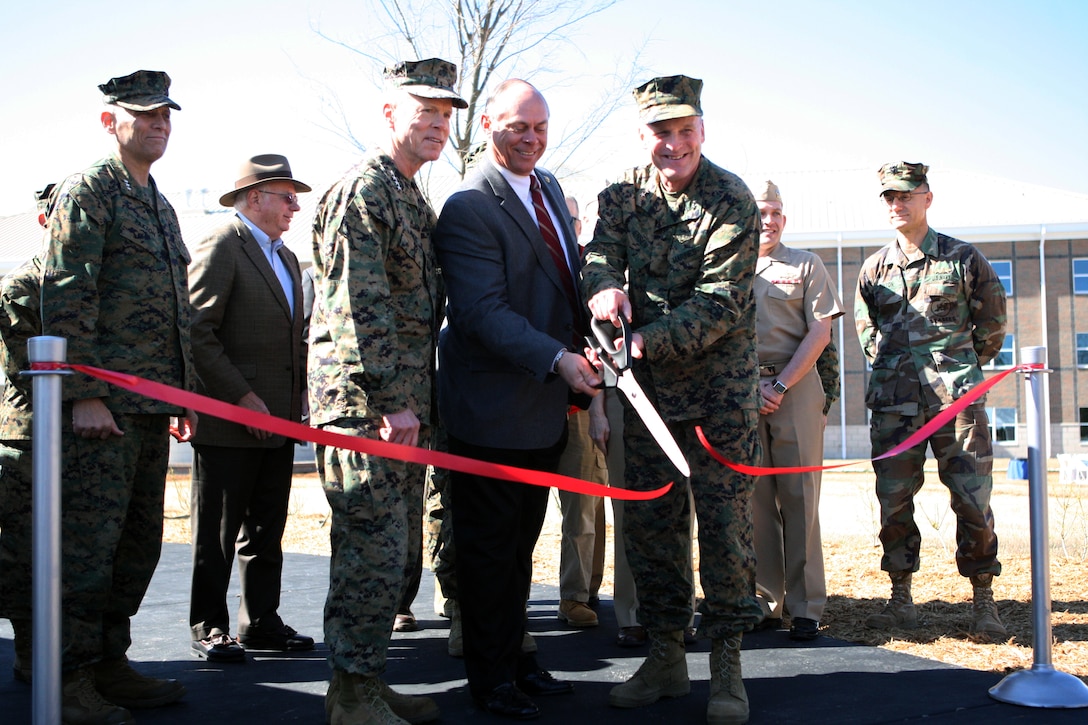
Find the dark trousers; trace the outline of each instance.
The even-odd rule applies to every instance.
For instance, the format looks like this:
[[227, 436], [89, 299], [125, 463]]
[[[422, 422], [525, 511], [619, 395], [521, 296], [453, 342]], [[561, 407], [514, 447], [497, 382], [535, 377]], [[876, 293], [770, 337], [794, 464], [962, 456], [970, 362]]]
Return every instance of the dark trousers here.
[[279, 606], [283, 557], [281, 543], [287, 515], [293, 469], [294, 445], [288, 442], [277, 448], [243, 448], [194, 445], [191, 492], [191, 513], [193, 548], [193, 566], [190, 609], [190, 623], [194, 640], [205, 638], [215, 629], [230, 632], [230, 617], [226, 599], [234, 557], [238, 557], [241, 595], [238, 618], [238, 632], [243, 633], [251, 627], [277, 627], [282, 623], [277, 612]]
[[[535, 656], [520, 651], [525, 627], [525, 610], [531, 582], [533, 551], [546, 514], [549, 489], [455, 472], [451, 472], [452, 500], [455, 525], [453, 535], [457, 551], [456, 572], [464, 636], [464, 658], [470, 691], [475, 696], [484, 695], [499, 685], [515, 681], [517, 677], [537, 669]], [[567, 437], [565, 432], [555, 445], [545, 449], [523, 450], [494, 449], [472, 445], [449, 436], [449, 450], [453, 454], [501, 464], [555, 473]]]

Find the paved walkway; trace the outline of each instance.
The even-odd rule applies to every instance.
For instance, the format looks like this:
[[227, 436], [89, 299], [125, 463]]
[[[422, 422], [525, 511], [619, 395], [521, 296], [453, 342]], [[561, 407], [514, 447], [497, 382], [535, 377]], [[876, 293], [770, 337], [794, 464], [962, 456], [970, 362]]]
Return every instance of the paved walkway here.
[[[988, 696], [988, 688], [1000, 681], [1001, 675], [964, 669], [878, 648], [854, 645], [824, 637], [807, 644], [792, 643], [784, 631], [753, 634], [745, 638], [742, 658], [753, 723], [860, 724], [923, 721], [928, 724], [1064, 723], [1081, 725], [1088, 720], [1088, 710], [1041, 710], [1000, 704]], [[185, 700], [173, 706], [135, 712], [138, 722], [158, 725], [323, 723], [323, 699], [329, 673], [321, 644], [315, 652], [272, 656], [250, 655], [246, 664], [214, 665], [190, 656], [187, 623], [190, 559], [189, 546], [168, 544], [142, 608], [133, 623], [134, 643], [129, 655], [145, 673], [179, 678], [189, 690]], [[615, 623], [610, 600], [601, 601], [601, 627], [587, 630], [570, 630], [555, 619], [558, 589], [535, 584], [531, 594], [529, 627], [539, 642], [541, 664], [560, 677], [576, 681], [574, 695], [537, 699], [543, 713], [540, 722], [604, 725], [616, 723], [704, 723], [708, 687], [708, 641], [688, 651], [692, 694], [636, 710], [618, 710], [607, 705], [608, 690], [635, 671], [646, 651], [620, 649], [614, 645]], [[433, 581], [427, 572], [415, 608], [425, 629], [417, 633], [393, 635], [386, 680], [404, 692], [432, 694], [441, 707], [443, 723], [502, 722], [475, 709], [466, 692], [462, 662], [446, 655], [447, 621], [432, 614]], [[322, 609], [327, 586], [328, 558], [315, 556], [286, 555], [281, 613], [289, 625], [322, 640]], [[31, 689], [11, 679], [12, 646], [10, 626], [0, 622], [0, 721], [12, 725], [31, 722]]]

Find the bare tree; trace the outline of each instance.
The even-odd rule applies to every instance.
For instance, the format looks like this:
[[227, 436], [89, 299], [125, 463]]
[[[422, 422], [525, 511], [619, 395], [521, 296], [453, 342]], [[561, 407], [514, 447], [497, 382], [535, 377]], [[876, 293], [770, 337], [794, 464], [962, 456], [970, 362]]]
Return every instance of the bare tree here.
[[[456, 113], [451, 133], [451, 147], [447, 157], [458, 178], [463, 178], [482, 150], [478, 121], [486, 101], [487, 88], [499, 72], [508, 77], [542, 76], [558, 65], [550, 62], [563, 53], [569, 68], [570, 51], [579, 51], [571, 35], [581, 22], [614, 6], [617, 0], [586, 2], [579, 0], [367, 0], [371, 11], [367, 16], [377, 20], [365, 35], [348, 40], [314, 24], [315, 33], [353, 53], [376, 80], [382, 67], [402, 59], [440, 56], [455, 61], [459, 66], [458, 92], [469, 105]], [[580, 122], [552, 138], [549, 168], [562, 176], [562, 167], [572, 164], [592, 132], [616, 109], [631, 87], [640, 70], [637, 49], [628, 62], [616, 64], [628, 70], [602, 75], [599, 95], [585, 104], [580, 113]], [[360, 148], [366, 147], [351, 131], [351, 123], [331, 88], [332, 99], [327, 99], [334, 130]]]

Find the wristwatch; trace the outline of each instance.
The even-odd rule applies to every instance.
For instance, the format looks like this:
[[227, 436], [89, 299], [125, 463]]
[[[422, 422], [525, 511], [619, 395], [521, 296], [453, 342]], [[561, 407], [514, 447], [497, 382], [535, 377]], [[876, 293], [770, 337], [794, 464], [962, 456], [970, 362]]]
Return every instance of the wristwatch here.
[[568, 351], [565, 347], [558, 352], [553, 360], [551, 370], [552, 374], [558, 374], [559, 364], [561, 359]]
[[776, 378], [772, 381], [771, 386], [773, 390], [780, 394], [784, 394], [788, 391], [788, 387]]

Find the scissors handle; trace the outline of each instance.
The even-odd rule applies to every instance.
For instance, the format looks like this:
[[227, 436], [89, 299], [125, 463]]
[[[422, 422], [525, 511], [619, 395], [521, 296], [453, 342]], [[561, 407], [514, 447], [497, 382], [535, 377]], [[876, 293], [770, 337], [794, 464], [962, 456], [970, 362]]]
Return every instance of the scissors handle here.
[[631, 359], [631, 337], [629, 323], [621, 317], [620, 336], [618, 342], [615, 337], [617, 329], [610, 320], [599, 320], [594, 318], [591, 322], [591, 329], [601, 350], [609, 356], [616, 372], [621, 374], [630, 367]]

